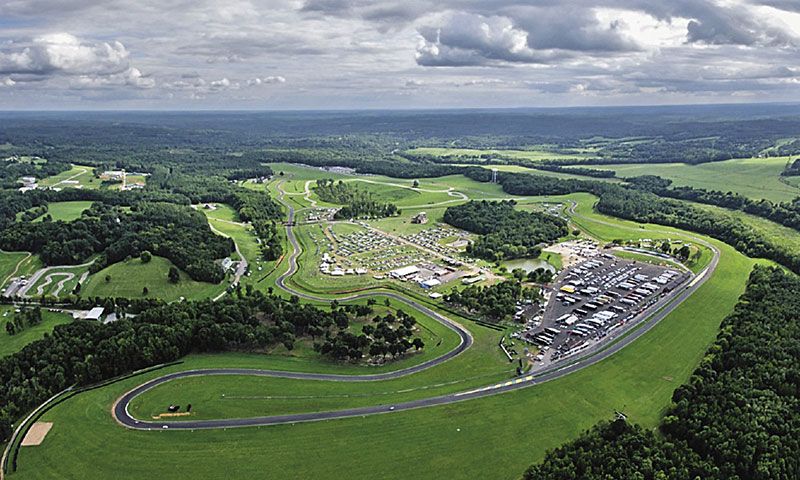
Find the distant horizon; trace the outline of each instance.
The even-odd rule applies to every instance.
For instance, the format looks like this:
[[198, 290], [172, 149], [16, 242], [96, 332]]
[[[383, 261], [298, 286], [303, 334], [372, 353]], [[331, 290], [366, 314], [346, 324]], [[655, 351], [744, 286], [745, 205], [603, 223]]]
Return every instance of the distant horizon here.
[[326, 108], [322, 107], [296, 108], [266, 108], [262, 109], [224, 108], [177, 108], [167, 109], [145, 108], [96, 108], [90, 109], [78, 108], [42, 109], [8, 109], [0, 107], [0, 113], [95, 113], [99, 112], [118, 113], [132, 112], [151, 113], [163, 112], [168, 113], [258, 113], [281, 112], [289, 113], [294, 112], [302, 113], [309, 112], [345, 113], [350, 112], [421, 112], [496, 111], [533, 111], [580, 110], [670, 108], [692, 108], [715, 107], [800, 106], [800, 100], [792, 101], [723, 102], [688, 103], [591, 105], [539, 106], [498, 107], [473, 107], [469, 106], [447, 107], [376, 107]]

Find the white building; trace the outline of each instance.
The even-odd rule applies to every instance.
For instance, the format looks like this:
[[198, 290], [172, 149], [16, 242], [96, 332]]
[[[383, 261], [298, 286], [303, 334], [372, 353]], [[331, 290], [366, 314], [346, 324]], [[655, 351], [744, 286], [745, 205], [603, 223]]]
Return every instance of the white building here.
[[407, 277], [417, 273], [421, 270], [417, 266], [411, 265], [403, 267], [390, 271], [390, 276], [398, 279]]

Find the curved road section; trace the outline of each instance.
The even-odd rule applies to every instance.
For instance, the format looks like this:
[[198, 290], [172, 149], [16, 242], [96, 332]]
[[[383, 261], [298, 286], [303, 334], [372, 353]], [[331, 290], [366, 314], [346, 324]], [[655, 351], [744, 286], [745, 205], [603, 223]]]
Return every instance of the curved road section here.
[[[243, 375], [264, 376], [308, 380], [320, 380], [350, 382], [360, 382], [392, 379], [420, 371], [448, 360], [466, 350], [472, 343], [472, 335], [457, 323], [414, 301], [393, 293], [359, 294], [341, 298], [340, 300], [352, 300], [380, 295], [386, 296], [410, 306], [436, 319], [458, 333], [461, 338], [459, 346], [442, 356], [405, 369], [385, 373], [365, 375], [343, 375], [248, 369], [205, 369], [176, 372], [151, 380], [132, 389], [119, 398], [112, 408], [113, 415], [118, 422], [127, 428], [143, 430], [164, 429], [187, 430], [261, 426], [327, 420], [394, 412], [448, 404], [489, 396], [529, 387], [560, 378], [597, 363], [611, 356], [646, 333], [704, 284], [716, 268], [719, 258], [718, 250], [703, 240], [693, 237], [699, 242], [712, 249], [713, 257], [709, 265], [676, 295], [657, 306], [658, 310], [642, 323], [635, 324], [628, 333], [612, 343], [598, 346], [599, 350], [588, 352], [572, 361], [553, 365], [538, 372], [501, 383], [466, 391], [398, 403], [393, 405], [370, 406], [330, 411], [245, 418], [171, 422], [138, 420], [129, 414], [129, 403], [139, 395], [164, 383], [183, 378], [211, 375]], [[293, 248], [289, 261], [289, 269], [277, 279], [278, 286], [302, 298], [313, 300], [328, 300], [291, 289], [284, 281], [297, 271], [297, 259], [301, 250], [291, 226], [294, 219], [294, 208], [284, 203], [288, 210], [287, 236]], [[574, 214], [574, 203], [571, 209]]]

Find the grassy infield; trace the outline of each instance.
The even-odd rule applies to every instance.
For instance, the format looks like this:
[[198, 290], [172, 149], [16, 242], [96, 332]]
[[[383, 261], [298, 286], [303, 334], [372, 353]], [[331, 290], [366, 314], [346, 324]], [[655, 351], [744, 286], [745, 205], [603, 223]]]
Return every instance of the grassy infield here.
[[[649, 333], [613, 357], [565, 378], [521, 391], [443, 407], [344, 420], [260, 428], [186, 432], [133, 432], [118, 427], [108, 413], [111, 405], [122, 392], [162, 372], [145, 375], [79, 395], [44, 415], [56, 424], [41, 447], [22, 449], [18, 471], [11, 478], [134, 478], [239, 477], [298, 478], [339, 476], [346, 469], [349, 478], [405, 478], [410, 475], [422, 478], [516, 478], [528, 464], [541, 458], [545, 450], [563, 443], [601, 419], [610, 418], [614, 409], [623, 409], [632, 420], [651, 428], [656, 425], [675, 387], [684, 382], [716, 334], [719, 323], [737, 300], [753, 262], [723, 243], [712, 241], [722, 253], [717, 273], [692, 296]], [[509, 375], [496, 347], [497, 333], [467, 323], [477, 342], [474, 347], [455, 359], [411, 377], [391, 381], [352, 385], [267, 379], [216, 378], [192, 380], [159, 388], [138, 400], [135, 410], [145, 416], [163, 408], [166, 401], [192, 402], [199, 416], [216, 417], [341, 408], [358, 404], [386, 403], [462, 389]], [[231, 354], [215, 356], [190, 356], [180, 368], [234, 366], [357, 373], [366, 367], [331, 365], [306, 357]], [[645, 226], [601, 216], [591, 211], [592, 196], [570, 195], [580, 204], [579, 214], [613, 223], [613, 227], [580, 218], [579, 225], [602, 239], [653, 237], [649, 230], [680, 232], [661, 226]], [[221, 393], [262, 397], [269, 395], [310, 395], [316, 398], [221, 400]], [[330, 395], [357, 393], [370, 396], [332, 399]], [[485, 190], [500, 187], [471, 183], [470, 188]], [[452, 336], [443, 330], [443, 346]], [[432, 330], [437, 325], [424, 321]]]

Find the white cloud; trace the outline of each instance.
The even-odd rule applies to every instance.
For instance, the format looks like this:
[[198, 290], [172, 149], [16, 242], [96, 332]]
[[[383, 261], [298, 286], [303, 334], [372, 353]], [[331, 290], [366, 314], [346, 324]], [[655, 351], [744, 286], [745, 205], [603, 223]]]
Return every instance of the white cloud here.
[[252, 86], [256, 86], [266, 84], [282, 84], [286, 82], [285, 77], [281, 76], [267, 76], [265, 77], [258, 77], [247, 80], [247, 85]]
[[38, 74], [45, 75], [55, 73], [62, 73], [70, 75], [104, 75], [120, 73], [129, 68], [128, 58], [129, 54], [124, 45], [117, 41], [111, 42], [83, 42], [73, 35], [66, 33], [55, 33], [38, 36], [27, 42], [13, 42], [0, 49], [0, 73], [13, 74]]

